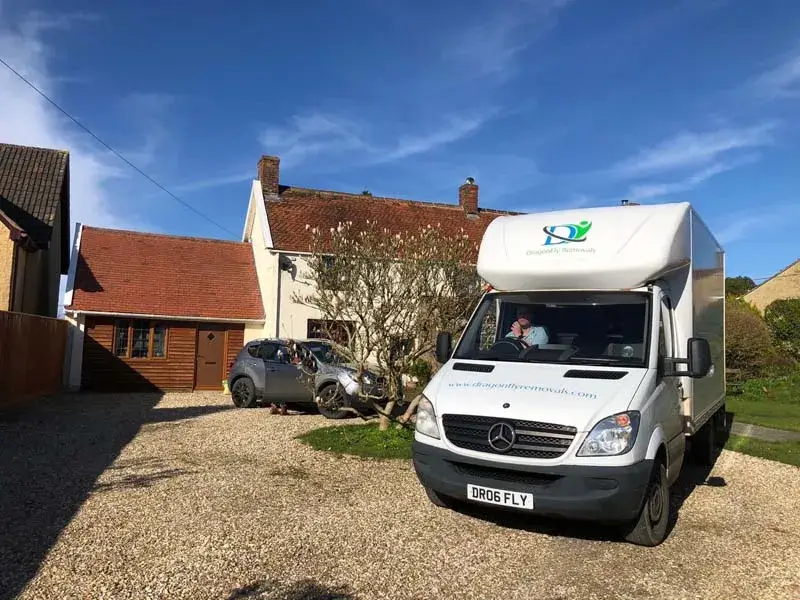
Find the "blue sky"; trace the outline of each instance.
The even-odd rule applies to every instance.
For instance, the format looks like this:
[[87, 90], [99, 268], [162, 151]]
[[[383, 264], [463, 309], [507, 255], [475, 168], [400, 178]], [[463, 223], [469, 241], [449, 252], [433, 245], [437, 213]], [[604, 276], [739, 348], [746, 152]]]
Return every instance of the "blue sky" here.
[[800, 214], [800, 6], [787, 0], [646, 3], [635, 0], [507, 0], [495, 3], [369, 0], [343, 2], [271, 3], [242, 0], [225, 6], [207, 1], [113, 3], [0, 0], [0, 55], [151, 176], [224, 227], [220, 229], [187, 210], [99, 146], [0, 66], [0, 140], [71, 149], [73, 217], [88, 224], [227, 238], [240, 233], [252, 178], [261, 153], [282, 156], [281, 183], [455, 203], [458, 185], [469, 175], [478, 180], [481, 206], [524, 211], [611, 204], [628, 197], [643, 202], [690, 200], [714, 230], [727, 249], [729, 275], [769, 276], [800, 256], [800, 244], [793, 236]]

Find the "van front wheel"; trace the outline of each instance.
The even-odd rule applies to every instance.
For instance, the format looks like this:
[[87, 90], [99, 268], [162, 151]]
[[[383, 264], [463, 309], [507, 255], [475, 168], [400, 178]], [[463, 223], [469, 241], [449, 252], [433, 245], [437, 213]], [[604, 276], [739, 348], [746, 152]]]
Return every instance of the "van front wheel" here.
[[626, 541], [637, 545], [651, 547], [659, 545], [666, 538], [670, 515], [670, 495], [667, 480], [666, 468], [663, 462], [658, 462], [654, 467], [646, 492], [641, 513], [632, 528], [628, 530], [625, 536]]

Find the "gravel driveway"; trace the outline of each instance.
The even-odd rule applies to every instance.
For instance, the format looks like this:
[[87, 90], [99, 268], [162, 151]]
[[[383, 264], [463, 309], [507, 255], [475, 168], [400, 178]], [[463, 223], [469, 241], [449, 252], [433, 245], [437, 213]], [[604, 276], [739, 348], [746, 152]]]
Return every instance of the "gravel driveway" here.
[[402, 461], [381, 464], [318, 453], [292, 439], [299, 433], [329, 423], [317, 415], [272, 416], [265, 410], [234, 409], [222, 394], [84, 395], [41, 401], [16, 418], [0, 422], [0, 598], [149, 598], [289, 598], [467, 598], [471, 599], [654, 598], [800, 598], [800, 469], [732, 453], [723, 453], [705, 485], [696, 485], [706, 474], [688, 473], [676, 497], [682, 504], [674, 531], [664, 545], [650, 550], [609, 540], [606, 532], [583, 525], [526, 522], [485, 511], [463, 514], [434, 508], [427, 501], [409, 463]]

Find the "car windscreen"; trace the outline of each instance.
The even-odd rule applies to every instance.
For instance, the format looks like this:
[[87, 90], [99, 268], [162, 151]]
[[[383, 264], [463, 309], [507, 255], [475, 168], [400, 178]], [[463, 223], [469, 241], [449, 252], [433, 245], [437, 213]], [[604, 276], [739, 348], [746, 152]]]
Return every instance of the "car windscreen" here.
[[329, 344], [321, 343], [304, 343], [303, 345], [314, 354], [314, 355], [320, 362], [328, 364], [338, 364], [343, 362], [341, 358], [333, 349]]
[[454, 358], [476, 360], [641, 367], [647, 366], [651, 302], [649, 294], [640, 292], [516, 292], [487, 294], [473, 316], [454, 354]]

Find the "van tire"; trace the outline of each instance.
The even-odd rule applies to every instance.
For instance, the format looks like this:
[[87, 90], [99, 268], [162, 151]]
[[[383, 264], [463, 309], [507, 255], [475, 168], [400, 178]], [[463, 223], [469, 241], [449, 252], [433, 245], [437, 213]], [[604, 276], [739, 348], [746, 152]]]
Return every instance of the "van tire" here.
[[443, 508], [451, 508], [454, 502], [451, 498], [436, 491], [428, 487], [424, 487], [427, 496], [431, 503], [438, 507]]
[[716, 457], [717, 443], [716, 439], [718, 427], [716, 418], [712, 416], [691, 438], [690, 442], [691, 448], [690, 450], [693, 461], [698, 464], [705, 467], [709, 467], [713, 465]]
[[662, 543], [667, 536], [671, 512], [670, 507], [670, 495], [665, 464], [660, 461], [655, 464], [648, 484], [640, 514], [635, 523], [625, 534], [625, 540], [632, 544], [649, 547], [653, 547]]

